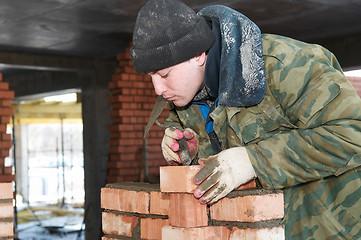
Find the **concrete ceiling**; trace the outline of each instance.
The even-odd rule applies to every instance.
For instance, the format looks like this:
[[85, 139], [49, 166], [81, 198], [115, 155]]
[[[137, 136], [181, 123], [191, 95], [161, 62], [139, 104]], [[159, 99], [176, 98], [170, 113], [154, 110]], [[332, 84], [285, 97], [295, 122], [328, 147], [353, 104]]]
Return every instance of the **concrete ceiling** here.
[[[1, 0], [0, 9], [0, 52], [6, 52], [59, 55], [100, 59], [114, 59], [116, 54], [123, 51], [129, 44], [137, 13], [147, 0]], [[361, 35], [361, 0], [225, 0], [221, 1], [211, 0], [187, 0], [183, 1], [196, 11], [209, 4], [222, 4], [238, 10], [255, 22], [260, 28], [262, 32], [279, 34], [310, 42], [323, 41], [329, 39], [340, 39], [348, 36]]]

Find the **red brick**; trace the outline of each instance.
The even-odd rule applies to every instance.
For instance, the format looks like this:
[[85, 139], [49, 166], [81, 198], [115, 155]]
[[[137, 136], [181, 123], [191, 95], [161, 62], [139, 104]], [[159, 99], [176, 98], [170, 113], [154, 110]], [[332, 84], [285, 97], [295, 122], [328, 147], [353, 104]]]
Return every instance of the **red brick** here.
[[5, 222], [0, 222], [0, 237], [9, 237], [14, 235], [13, 228], [14, 225], [13, 222], [3, 221]]
[[170, 199], [169, 201], [170, 195], [167, 193], [165, 193], [154, 191], [153, 190], [150, 194], [150, 214], [167, 215], [168, 215], [169, 207]]
[[11, 107], [11, 100], [9, 99], [2, 99], [1, 102], [1, 106], [4, 107]]
[[9, 84], [6, 82], [0, 82], [0, 90], [8, 90], [9, 88]]
[[285, 239], [284, 228], [283, 226], [279, 226], [277, 227], [269, 228], [251, 229], [253, 228], [242, 229], [235, 227], [232, 230], [229, 240], [250, 240], [248, 239], [257, 240], [283, 240]]
[[110, 131], [123, 131], [125, 130], [132, 131], [134, 130], [134, 126], [130, 124], [114, 124], [116, 125], [111, 125], [109, 128]]
[[[9, 155], [9, 148], [3, 149], [5, 148], [1, 149], [0, 153], [0, 157], [3, 158], [10, 156]], [[0, 166], [2, 165], [4, 164], [0, 164]]]
[[14, 97], [14, 91], [12, 91], [0, 90], [0, 95], [2, 99], [13, 99]]
[[168, 166], [160, 167], [160, 188], [162, 192], [173, 192], [192, 193], [197, 186], [193, 183], [193, 179], [196, 173], [201, 169], [201, 165], [194, 165], [192, 166]]
[[125, 66], [124, 69], [125, 72], [128, 73], [133, 73], [139, 75], [144, 75], [142, 74], [138, 74], [133, 67], [127, 66]]
[[101, 188], [101, 208], [128, 212], [132, 212], [148, 214], [149, 212], [149, 208], [150, 194], [146, 192], [142, 191], [133, 191], [121, 189], [111, 188]]
[[13, 115], [13, 109], [10, 107], [1, 107], [0, 110], [0, 115], [5, 116], [9, 116]]
[[148, 101], [148, 98], [145, 96], [134, 96], [134, 102], [138, 102], [142, 103]]
[[224, 226], [212, 226], [192, 228], [184, 228], [169, 226], [164, 226], [162, 229], [162, 239], [181, 240], [191, 240], [195, 239], [204, 240], [227, 240], [229, 239], [230, 231], [231, 231], [228, 227]]
[[236, 189], [234, 190], [241, 190], [253, 188], [256, 188], [256, 181], [254, 180], [252, 180], [240, 186]]
[[11, 135], [6, 133], [1, 133], [1, 140], [6, 141], [11, 141]]
[[12, 183], [10, 182], [15, 181], [15, 175], [0, 175], [0, 182], [3, 183]]
[[162, 227], [167, 226], [169, 225], [168, 220], [168, 219], [145, 218], [142, 218], [141, 221], [141, 239], [157, 240], [161, 240], [162, 238]]
[[6, 141], [5, 139], [4, 141], [0, 141], [0, 148], [2, 149], [6, 148], [4, 149], [8, 148], [11, 148], [12, 144], [12, 141], [8, 140]]
[[123, 176], [109, 176], [108, 174], [107, 179], [107, 183], [113, 183], [125, 181], [125, 177]]
[[210, 213], [211, 219], [223, 221], [229, 221], [252, 222], [269, 220], [281, 218], [284, 216], [284, 210], [283, 193], [278, 193], [276, 194], [254, 195], [250, 195], [238, 197], [230, 198], [227, 197], [222, 199], [218, 202], [214, 204], [210, 207]]
[[195, 198], [193, 194], [181, 193], [170, 193], [169, 215], [169, 222], [171, 226], [182, 227], [193, 227], [208, 226], [207, 205], [199, 203], [199, 200]]
[[1, 116], [0, 119], [0, 123], [6, 123], [6, 124], [10, 122], [10, 116]]
[[123, 236], [132, 237], [132, 232], [134, 228], [138, 225], [139, 219], [138, 217], [134, 216], [127, 216], [125, 215], [106, 212], [102, 212], [102, 229], [104, 234], [119, 235]]
[[3, 199], [12, 199], [13, 197], [13, 184], [11, 183], [0, 183], [0, 200]]
[[11, 175], [12, 173], [12, 168], [13, 170], [12, 166], [8, 166], [10, 167], [4, 167], [4, 174], [7, 175]]
[[13, 203], [11, 202], [0, 202], [0, 219], [3, 218], [13, 218]]
[[140, 177], [138, 173], [137, 175], [127, 176], [124, 177], [124, 179], [125, 181], [138, 182], [140, 181]]

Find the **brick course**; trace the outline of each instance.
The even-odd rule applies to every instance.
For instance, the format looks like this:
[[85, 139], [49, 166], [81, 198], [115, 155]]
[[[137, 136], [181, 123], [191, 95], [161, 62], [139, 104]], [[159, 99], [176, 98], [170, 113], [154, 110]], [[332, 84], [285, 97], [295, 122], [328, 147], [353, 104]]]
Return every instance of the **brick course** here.
[[[153, 239], [170, 239], [174, 240], [197, 239], [245, 239], [265, 240], [284, 239], [284, 228], [281, 222], [283, 215], [283, 196], [281, 191], [272, 191], [255, 188], [255, 182], [250, 182], [242, 186], [242, 190], [233, 191], [220, 201], [210, 206], [201, 204], [191, 193], [174, 191], [162, 192], [160, 185], [164, 184], [161, 179], [160, 184], [134, 183], [123, 182], [114, 184], [107, 184], [102, 190], [103, 223], [103, 232], [106, 234], [103, 239], [122, 239], [126, 237], [133, 239], [139, 239], [139, 232], [142, 240]], [[161, 171], [169, 175], [178, 170], [192, 180], [196, 172], [194, 166], [161, 167]], [[176, 181], [170, 181], [167, 189], [187, 189]], [[187, 181], [179, 181], [184, 185], [188, 185]], [[149, 211], [139, 211], [139, 209], [149, 209]]]

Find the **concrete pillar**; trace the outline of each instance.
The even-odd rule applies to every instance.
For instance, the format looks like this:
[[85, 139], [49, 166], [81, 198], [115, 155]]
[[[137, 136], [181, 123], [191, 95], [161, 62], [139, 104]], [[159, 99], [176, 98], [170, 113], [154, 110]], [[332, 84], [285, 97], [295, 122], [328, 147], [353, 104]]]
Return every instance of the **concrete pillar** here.
[[16, 147], [15, 152], [16, 150], [16, 186], [17, 194], [20, 194], [23, 198], [23, 202], [29, 202], [28, 173], [28, 162], [27, 139], [27, 125], [15, 124], [15, 131]]
[[105, 75], [100, 74], [102, 77], [95, 75], [83, 74], [80, 78], [87, 79], [88, 83], [82, 86], [82, 103], [83, 125], [83, 145], [84, 157], [85, 187], [85, 222], [86, 226], [85, 237], [87, 239], [100, 239], [101, 235], [101, 226], [102, 221], [100, 203], [100, 189], [105, 186], [106, 182], [108, 155], [108, 149], [110, 136], [108, 128], [111, 123], [110, 114], [110, 107], [108, 100], [110, 93], [107, 81], [104, 80]]

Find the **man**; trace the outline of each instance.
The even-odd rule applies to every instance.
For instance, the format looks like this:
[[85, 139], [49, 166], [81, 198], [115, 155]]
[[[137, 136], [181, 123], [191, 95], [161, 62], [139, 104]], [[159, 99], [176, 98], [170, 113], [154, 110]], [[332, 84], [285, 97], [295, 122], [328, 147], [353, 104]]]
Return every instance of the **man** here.
[[196, 13], [178, 0], [149, 0], [139, 13], [133, 35], [131, 55], [136, 71], [146, 73], [151, 77], [156, 93], [170, 101], [170, 111], [166, 124], [177, 126], [178, 130], [166, 129], [162, 144], [163, 155], [171, 165], [179, 162], [178, 150], [179, 146], [175, 140], [185, 136], [188, 140], [191, 156], [206, 166], [195, 176], [195, 183], [200, 185], [193, 194], [203, 203], [214, 203], [242, 184], [256, 177], [264, 189], [283, 189], [285, 205], [285, 231], [287, 239], [361, 239], [361, 102], [356, 92], [344, 76], [336, 58], [327, 50], [317, 45], [312, 45], [284, 37], [268, 34], [261, 34], [257, 26], [242, 14], [224, 6], [209, 6]]

